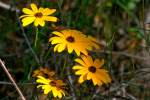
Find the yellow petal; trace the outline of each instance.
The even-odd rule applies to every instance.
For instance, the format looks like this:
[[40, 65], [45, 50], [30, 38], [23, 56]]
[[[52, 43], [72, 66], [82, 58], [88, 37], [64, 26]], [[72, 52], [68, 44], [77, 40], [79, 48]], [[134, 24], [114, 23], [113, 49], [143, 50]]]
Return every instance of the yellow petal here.
[[39, 78], [35, 81], [39, 83], [49, 84], [50, 80], [45, 78], [41, 76], [36, 76]]
[[68, 44], [67, 47], [68, 49], [68, 53], [72, 53], [73, 49], [73, 46], [72, 46]]
[[37, 18], [36, 20], [35, 18], [34, 25], [35, 26], [37, 27], [39, 23]]
[[79, 70], [75, 72], [76, 75], [87, 74], [88, 73], [86, 69], [81, 69], [83, 70]]
[[40, 7], [39, 10], [39, 12], [41, 12], [45, 9], [41, 7]]
[[61, 92], [58, 92], [58, 97], [61, 98], [62, 98], [62, 96]]
[[60, 45], [59, 44], [54, 47], [54, 51], [55, 53], [58, 49], [58, 48]]
[[57, 97], [58, 93], [55, 87], [54, 89], [53, 87], [52, 92], [54, 97]]
[[45, 24], [44, 19], [43, 21], [40, 17], [38, 20], [39, 25], [43, 27]]
[[95, 67], [98, 68], [102, 67], [104, 63], [104, 59], [103, 59], [100, 61], [99, 59], [95, 59], [94, 64]]
[[62, 52], [66, 47], [66, 44], [62, 43], [58, 48], [58, 52]]
[[22, 10], [25, 14], [29, 14], [33, 15], [35, 13], [33, 11], [27, 8], [23, 8]]
[[99, 79], [97, 75], [95, 75], [95, 78], [94, 76], [96, 83], [96, 84], [93, 85], [98, 85], [98, 86], [102, 85], [102, 81]]
[[49, 84], [49, 81], [45, 80], [37, 79], [36, 82], [39, 83], [45, 84]]
[[54, 41], [58, 39], [60, 40], [62, 38], [55, 36], [57, 37], [52, 37], [49, 39], [49, 43], [51, 41]]
[[57, 20], [57, 17], [49, 16], [43, 16], [43, 19], [46, 21], [57, 22], [58, 18]]
[[97, 74], [98, 77], [101, 77], [102, 81], [107, 84], [108, 83], [112, 82], [111, 81], [111, 79], [109, 75], [105, 69], [98, 69], [96, 74]]
[[46, 87], [44, 90], [44, 94], [47, 94], [52, 90], [48, 87]]
[[81, 52], [86, 55], [88, 54], [85, 49], [86, 49], [85, 45], [87, 44], [83, 43], [85, 44], [81, 43], [77, 43], [75, 44], [74, 45], [74, 49], [77, 55], [79, 56], [80, 55], [80, 51]]
[[100, 44], [100, 42], [95, 38], [91, 36], [88, 36], [88, 40], [89, 39], [94, 42], [98, 44]]
[[81, 51], [84, 55], [88, 55], [88, 54], [87, 50], [81, 50]]
[[38, 10], [37, 6], [33, 3], [32, 2], [31, 7], [33, 11], [34, 12], [38, 12]]
[[88, 36], [89, 41], [90, 40], [89, 44], [90, 46], [95, 48], [98, 49], [100, 48], [99, 44], [100, 46], [100, 42], [95, 38], [91, 36]]
[[93, 64], [93, 60], [91, 56], [87, 56], [87, 57], [88, 58], [83, 60], [90, 66], [94, 65]]
[[44, 85], [38, 85], [37, 88], [39, 88], [43, 86]]
[[78, 58], [74, 60], [83, 66], [87, 67], [85, 66], [87, 66], [81, 59]]
[[92, 81], [94, 85], [97, 85], [97, 78], [96, 77], [92, 77]]
[[83, 83], [86, 79], [86, 75], [81, 75], [79, 78], [78, 82], [81, 83]]
[[81, 75], [79, 78], [78, 82], [81, 83], [85, 82], [84, 81], [84, 75]]
[[61, 93], [65, 96], [65, 93], [62, 89]]
[[34, 22], [34, 25], [37, 26], [39, 25], [43, 27], [45, 24], [44, 20], [41, 18], [36, 18]]
[[74, 49], [75, 53], [76, 51], [77, 56], [80, 56], [80, 51], [78, 49]]
[[65, 37], [64, 36], [62, 33], [55, 31], [51, 33], [61, 37]]
[[53, 44], [64, 43], [64, 41], [59, 37], [53, 37], [48, 40], [51, 41], [52, 46]]
[[88, 57], [90, 56], [86, 56], [82, 55], [81, 57], [83, 61], [84, 63], [85, 61], [86, 67], [92, 66], [92, 63], [94, 62], [89, 61]]
[[56, 10], [57, 9], [52, 9], [46, 8], [42, 11], [43, 15], [49, 15], [53, 14]]
[[71, 68], [75, 70], [79, 69], [83, 69], [85, 67], [78, 65], [76, 65]]
[[26, 26], [32, 23], [35, 19], [35, 17], [26, 17], [22, 19], [23, 25], [24, 26]]
[[32, 15], [23, 15], [18, 18], [29, 17], [35, 17]]
[[87, 80], [93, 79], [92, 78], [92, 73], [90, 71], [87, 75]]

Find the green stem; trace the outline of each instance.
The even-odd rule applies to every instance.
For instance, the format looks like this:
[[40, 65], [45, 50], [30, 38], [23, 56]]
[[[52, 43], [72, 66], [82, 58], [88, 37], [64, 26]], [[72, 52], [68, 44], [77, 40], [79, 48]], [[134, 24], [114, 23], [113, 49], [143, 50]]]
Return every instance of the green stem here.
[[66, 70], [67, 64], [68, 54], [66, 54], [64, 61], [64, 63], [63, 68], [61, 72], [61, 77], [63, 75], [65, 68]]
[[39, 34], [38, 29], [36, 26], [36, 33], [35, 42], [34, 46], [36, 47], [38, 39], [38, 32]]

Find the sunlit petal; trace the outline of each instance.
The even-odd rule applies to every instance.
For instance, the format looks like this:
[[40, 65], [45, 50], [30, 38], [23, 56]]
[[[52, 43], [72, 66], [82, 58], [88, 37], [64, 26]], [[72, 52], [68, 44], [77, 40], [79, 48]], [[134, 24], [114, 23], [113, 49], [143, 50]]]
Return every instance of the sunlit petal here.
[[33, 3], [32, 2], [31, 7], [34, 12], [38, 12], [38, 10], [37, 6]]
[[55, 11], [56, 13], [56, 9], [52, 9], [46, 8], [42, 11], [43, 15], [50, 15], [54, 13]]
[[58, 18], [57, 20], [57, 17], [49, 16], [43, 16], [43, 19], [46, 21], [57, 22]]
[[23, 13], [28, 14], [34, 15], [33, 14], [35, 13], [33, 11], [27, 8], [24, 8], [22, 9]]

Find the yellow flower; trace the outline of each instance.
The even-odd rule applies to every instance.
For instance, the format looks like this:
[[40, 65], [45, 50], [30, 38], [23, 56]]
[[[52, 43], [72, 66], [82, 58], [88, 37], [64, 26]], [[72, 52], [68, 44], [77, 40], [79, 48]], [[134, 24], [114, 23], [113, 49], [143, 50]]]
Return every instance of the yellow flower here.
[[31, 9], [25, 8], [22, 9], [22, 10], [25, 15], [20, 16], [21, 19], [22, 17], [23, 26], [26, 26], [32, 23], [33, 22], [34, 22], [34, 26], [36, 26], [37, 28], [38, 25], [43, 26], [45, 25], [45, 21], [57, 22], [57, 18], [53, 16], [48, 16], [52, 14], [57, 10], [55, 9], [44, 8], [40, 7], [39, 10], [36, 5], [33, 3], [31, 5]]
[[85, 81], [86, 80], [92, 80], [93, 84], [95, 85], [99, 85], [99, 86], [103, 84], [104, 83], [106, 84], [111, 82], [111, 79], [109, 75], [108, 76], [108, 71], [104, 70], [106, 69], [101, 69], [102, 65], [104, 64], [104, 60], [103, 59], [101, 60], [97, 59], [93, 60], [91, 56], [81, 56], [81, 60], [80, 58], [78, 58], [74, 60], [78, 63], [80, 64], [78, 64], [74, 66], [73, 65], [73, 70], [76, 70], [75, 74], [78, 75], [80, 75], [78, 82], [81, 83]]
[[56, 51], [61, 52], [67, 48], [69, 53], [72, 53], [73, 51], [74, 50], [79, 57], [80, 53], [83, 53], [84, 55], [88, 55], [87, 49], [88, 50], [93, 50], [93, 48], [97, 48], [96, 49], [100, 48], [99, 46], [99, 42], [94, 38], [93, 37], [84, 35], [82, 32], [76, 30], [66, 29], [59, 32], [57, 31], [55, 31], [52, 33], [56, 36], [54, 36], [49, 39], [49, 43], [50, 41], [52, 45], [55, 45], [54, 49], [54, 53]]
[[55, 97], [62, 98], [62, 96], [65, 96], [65, 92], [66, 92], [64, 89], [66, 85], [65, 82], [64, 84], [62, 80], [53, 80], [47, 79], [41, 76], [38, 76], [38, 79], [35, 81], [41, 85], [36, 86], [38, 87], [36, 88], [42, 87], [43, 91], [44, 89], [44, 94], [49, 94], [47, 93], [52, 92], [53, 96]]
[[40, 68], [34, 71], [33, 72], [32, 78], [33, 77], [41, 76], [49, 78], [53, 78], [55, 74], [55, 72], [51, 70], [47, 67], [43, 68], [44, 67], [40, 67]]

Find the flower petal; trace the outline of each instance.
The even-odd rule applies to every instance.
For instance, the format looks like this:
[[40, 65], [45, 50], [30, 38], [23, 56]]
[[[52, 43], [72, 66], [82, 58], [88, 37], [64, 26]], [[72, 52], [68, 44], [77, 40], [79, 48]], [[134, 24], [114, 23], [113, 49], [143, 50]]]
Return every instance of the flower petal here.
[[37, 27], [39, 23], [38, 21], [40, 21], [36, 18], [34, 22], [34, 26], [36, 26]]
[[97, 78], [93, 76], [92, 79], [94, 85], [97, 85]]
[[32, 3], [31, 6], [31, 7], [34, 13], [35, 11], [35, 13], [38, 12], [38, 9], [36, 5], [37, 4]]
[[55, 87], [54, 89], [53, 87], [52, 92], [54, 97], [57, 97], [58, 93]]
[[85, 67], [78, 65], [76, 65], [71, 68], [74, 70], [83, 69]]
[[86, 79], [86, 75], [81, 75], [79, 78], [78, 82], [81, 83], [83, 83]]
[[66, 44], [62, 43], [58, 48], [58, 52], [62, 52], [66, 47]]
[[35, 17], [26, 17], [22, 19], [23, 25], [24, 26], [26, 26], [32, 23], [35, 19]]
[[77, 58], [76, 60], [75, 58], [75, 61], [85, 67], [87, 66], [81, 59]]
[[62, 95], [60, 91], [58, 93], [58, 97], [61, 98], [62, 98]]
[[85, 69], [82, 69], [75, 72], [76, 75], [80, 75], [87, 74], [89, 72]]
[[39, 25], [43, 27], [45, 24], [44, 20], [40, 19], [42, 18], [37, 18]]
[[52, 9], [46, 8], [42, 11], [43, 15], [50, 15], [54, 13], [55, 11], [56, 13], [56, 9]]
[[22, 9], [23, 13], [33, 15], [35, 13], [33, 11], [27, 8], [24, 8]]
[[18, 18], [29, 17], [35, 17], [32, 15], [23, 15]]
[[73, 50], [76, 52], [77, 56], [80, 56], [80, 51], [76, 49]]
[[104, 59], [103, 59], [100, 61], [99, 59], [95, 59], [94, 62], [94, 66], [97, 68], [101, 68], [102, 67], [104, 63]]
[[63, 40], [59, 37], [52, 37], [49, 39], [49, 43], [50, 41], [53, 46], [53, 44], [64, 43], [65, 44]]
[[55, 31], [51, 33], [54, 34], [60, 37], [64, 37], [65, 36], [61, 33], [57, 31]]
[[39, 12], [41, 12], [45, 9], [41, 7], [40, 7], [39, 10]]
[[57, 17], [49, 16], [43, 16], [43, 19], [46, 21], [57, 22], [58, 18], [57, 20]]
[[72, 53], [73, 49], [73, 46], [72, 46], [68, 44], [67, 47], [68, 49], [68, 53]]
[[54, 51], [55, 53], [58, 49], [58, 48], [60, 45], [59, 44], [54, 47]]
[[93, 77], [91, 72], [90, 71], [87, 75], [87, 80], [93, 79], [91, 78]]

